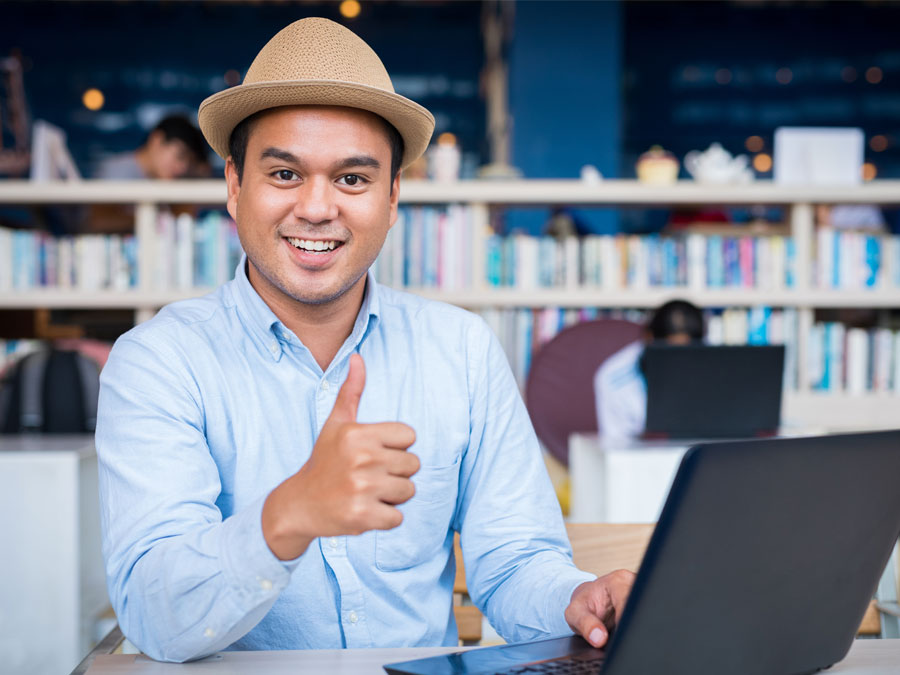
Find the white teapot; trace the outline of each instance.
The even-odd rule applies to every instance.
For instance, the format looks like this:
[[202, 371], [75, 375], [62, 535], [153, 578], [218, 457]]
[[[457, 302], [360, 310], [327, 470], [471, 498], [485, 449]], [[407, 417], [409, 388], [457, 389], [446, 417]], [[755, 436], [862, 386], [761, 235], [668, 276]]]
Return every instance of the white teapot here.
[[748, 164], [748, 159], [746, 155], [741, 155], [734, 157], [718, 143], [713, 143], [705, 152], [691, 151], [685, 156], [684, 163], [685, 167], [695, 180], [699, 182], [713, 184], [744, 183], [754, 180], [754, 175]]

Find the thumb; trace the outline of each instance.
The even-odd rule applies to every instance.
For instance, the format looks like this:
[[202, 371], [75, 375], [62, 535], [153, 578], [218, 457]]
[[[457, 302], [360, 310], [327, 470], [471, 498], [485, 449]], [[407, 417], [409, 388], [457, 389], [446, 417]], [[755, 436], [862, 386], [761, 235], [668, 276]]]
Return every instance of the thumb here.
[[592, 646], [599, 648], [605, 645], [609, 636], [609, 630], [604, 619], [611, 615], [613, 609], [609, 597], [608, 589], [603, 586], [601, 581], [594, 581], [581, 584], [574, 591], [569, 605], [565, 611], [565, 618], [571, 628], [578, 634], [585, 638]]
[[576, 608], [569, 622], [572, 628], [589, 642], [594, 647], [599, 648], [604, 646], [608, 637], [608, 631], [602, 620], [593, 613], [585, 604]]
[[365, 366], [362, 358], [359, 354], [355, 353], [350, 356], [348, 375], [338, 394], [328, 421], [343, 423], [350, 423], [356, 421], [359, 402], [365, 386]]
[[608, 632], [603, 623], [599, 621], [594, 622], [590, 622], [583, 635], [588, 642], [594, 647], [599, 648], [605, 646], [608, 638]]

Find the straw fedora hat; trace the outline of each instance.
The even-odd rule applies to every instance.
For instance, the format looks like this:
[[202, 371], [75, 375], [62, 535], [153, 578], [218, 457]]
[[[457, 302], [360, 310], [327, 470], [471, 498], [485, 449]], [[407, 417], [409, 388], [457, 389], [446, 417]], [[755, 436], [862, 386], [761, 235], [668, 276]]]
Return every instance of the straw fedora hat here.
[[404, 152], [401, 164], [404, 168], [421, 155], [427, 147], [434, 128], [434, 118], [428, 110], [414, 102], [395, 93], [390, 78], [379, 57], [362, 39], [345, 27], [325, 18], [306, 18], [292, 23], [277, 33], [259, 52], [246, 74], [243, 83], [210, 96], [200, 104], [198, 116], [199, 125], [210, 146], [221, 158], [228, 158], [230, 134], [240, 122], [256, 112], [275, 107], [294, 105], [330, 105], [363, 109], [379, 115], [395, 127], [404, 140]]

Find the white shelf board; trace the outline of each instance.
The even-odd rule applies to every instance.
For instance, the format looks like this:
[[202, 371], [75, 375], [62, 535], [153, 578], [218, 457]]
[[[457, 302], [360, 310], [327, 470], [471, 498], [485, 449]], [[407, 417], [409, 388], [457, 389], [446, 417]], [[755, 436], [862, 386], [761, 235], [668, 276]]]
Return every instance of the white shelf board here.
[[547, 205], [562, 204], [657, 205], [700, 204], [779, 204], [802, 203], [900, 203], [900, 180], [888, 181], [875, 181], [857, 186], [784, 186], [761, 180], [747, 185], [713, 186], [700, 184], [693, 181], [682, 181], [666, 186], [647, 185], [634, 180], [606, 180], [595, 184], [576, 180], [540, 180], [494, 181], [479, 180], [440, 184], [432, 183], [401, 183], [400, 200], [414, 203], [443, 202], [458, 202]]
[[76, 204], [81, 203], [122, 204], [155, 203], [224, 205], [227, 194], [225, 180], [178, 180], [174, 181], [150, 180], [122, 181], [96, 180], [36, 182], [19, 180], [1, 180], [0, 185], [0, 204]]
[[[701, 307], [754, 306], [828, 308], [900, 308], [900, 290], [863, 292], [837, 291], [790, 291], [716, 290], [690, 291], [686, 289], [666, 288], [644, 290], [562, 289], [538, 289], [530, 291], [507, 288], [486, 288], [482, 290], [445, 291], [433, 289], [405, 289], [420, 296], [472, 309], [491, 307], [587, 307], [632, 308], [656, 307], [670, 299], [686, 299]], [[213, 289], [196, 289], [147, 291], [139, 290], [117, 291], [108, 290], [84, 291], [74, 289], [39, 289], [24, 291], [0, 291], [0, 308], [119, 308], [123, 309], [156, 308], [172, 302], [206, 294]]]
[[782, 408], [783, 423], [806, 429], [821, 429], [830, 432], [889, 429], [900, 428], [900, 394], [880, 393], [868, 393], [860, 395], [853, 395], [842, 392], [785, 392]]
[[91, 291], [72, 289], [39, 289], [24, 291], [0, 291], [0, 309], [24, 309], [33, 308], [56, 309], [123, 309], [158, 308], [175, 301], [197, 297], [207, 293], [213, 289], [198, 288], [185, 290], [152, 291], [130, 290], [124, 291], [102, 290]]
[[[634, 180], [615, 180], [591, 183], [575, 180], [471, 180], [443, 183], [427, 181], [401, 181], [400, 202], [415, 204], [445, 203], [449, 202], [534, 205], [577, 204], [650, 205], [838, 203], [857, 204], [900, 204], [900, 180], [878, 180], [856, 186], [785, 186], [762, 180], [744, 185], [712, 186], [684, 180], [667, 186], [645, 185]], [[0, 183], [0, 203], [19, 204], [118, 203], [169, 203], [224, 204], [226, 196], [225, 182], [221, 180], [140, 181], [114, 181], [86, 180], [70, 182], [37, 182], [3, 179]]]
[[486, 288], [481, 291], [438, 291], [430, 289], [407, 289], [421, 296], [470, 308], [487, 307], [540, 307], [549, 306], [572, 307], [608, 307], [623, 308], [656, 307], [670, 299], [686, 299], [701, 307], [752, 306], [830, 308], [859, 307], [876, 308], [900, 308], [900, 290], [863, 292], [821, 291], [771, 291], [720, 289], [694, 291], [683, 288], [661, 288], [642, 290], [566, 289], [540, 289], [528, 291], [508, 288]]

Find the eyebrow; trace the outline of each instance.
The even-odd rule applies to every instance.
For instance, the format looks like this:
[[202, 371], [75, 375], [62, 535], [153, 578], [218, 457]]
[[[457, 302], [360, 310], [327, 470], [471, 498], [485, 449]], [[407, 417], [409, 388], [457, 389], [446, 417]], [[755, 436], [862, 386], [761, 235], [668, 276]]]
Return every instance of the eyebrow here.
[[[356, 167], [370, 167], [376, 169], [381, 169], [381, 163], [373, 157], [366, 155], [359, 155], [345, 158], [339, 161], [335, 166], [335, 170], [344, 170]], [[264, 160], [268, 158], [272, 158], [292, 164], [297, 165], [302, 164], [301, 160], [291, 152], [275, 147], [268, 147], [260, 154], [260, 160]]]
[[300, 163], [299, 158], [287, 151], [274, 147], [269, 147], [262, 151], [260, 156], [260, 160], [263, 160], [267, 158], [274, 158], [289, 163], [297, 164]]
[[367, 155], [361, 155], [346, 158], [338, 162], [336, 166], [336, 169], [340, 170], [357, 167], [370, 167], [376, 169], [381, 169], [381, 163], [376, 159]]

